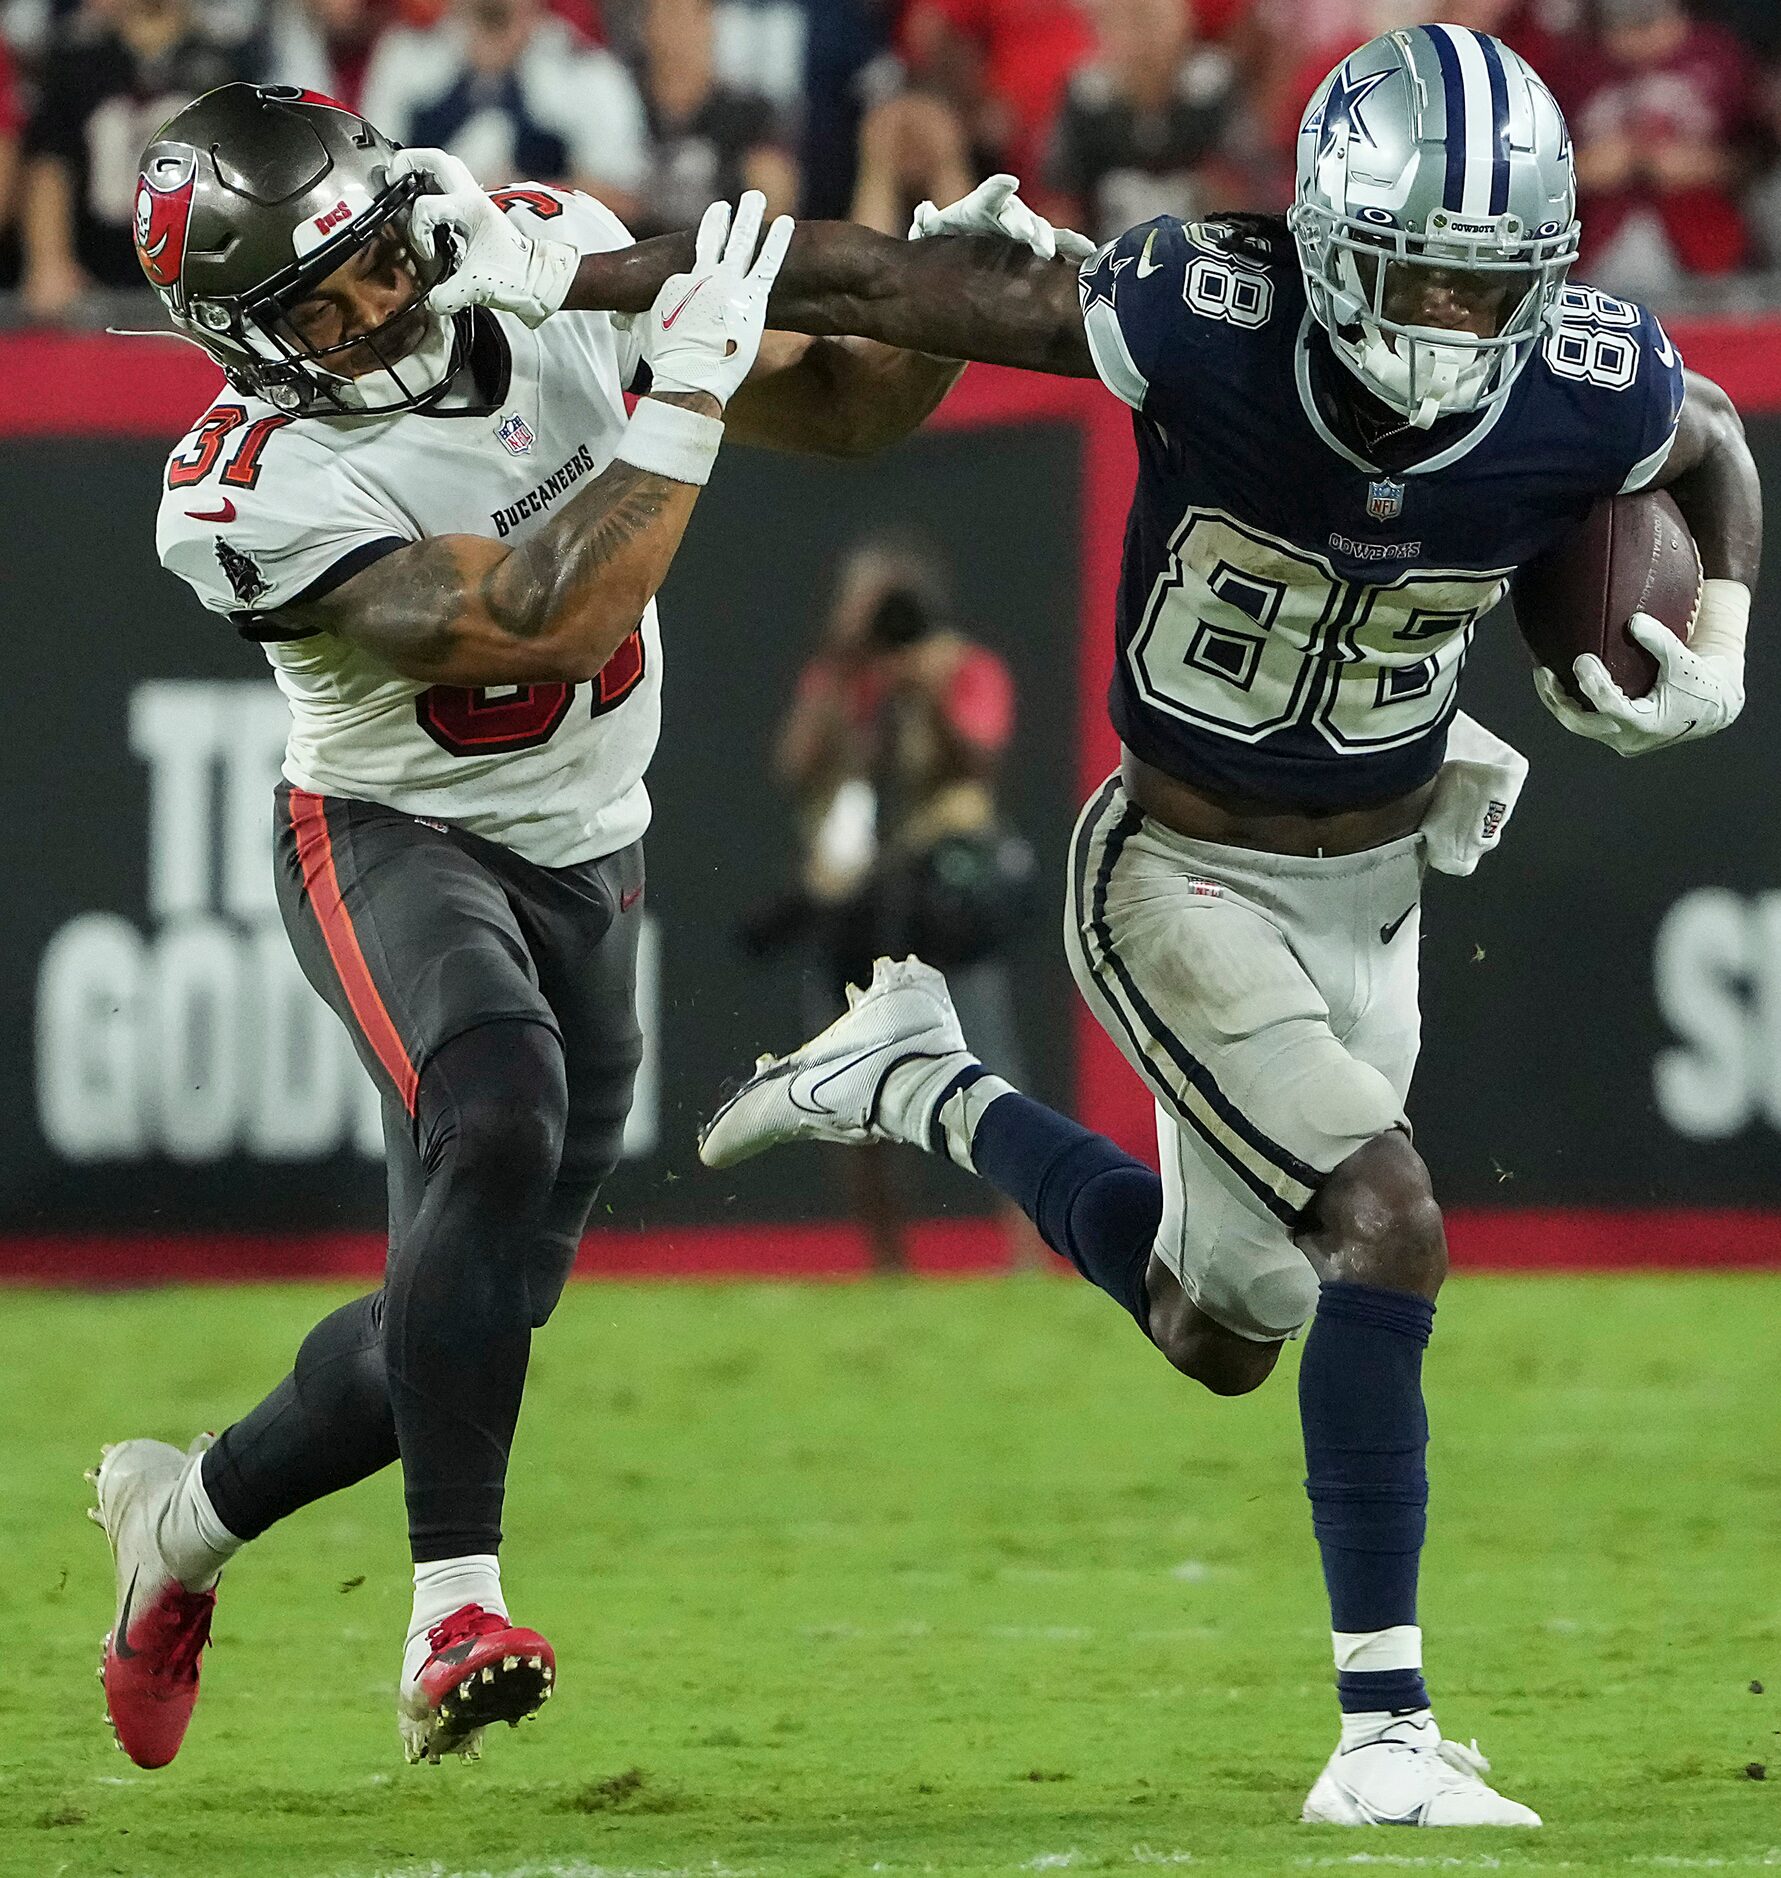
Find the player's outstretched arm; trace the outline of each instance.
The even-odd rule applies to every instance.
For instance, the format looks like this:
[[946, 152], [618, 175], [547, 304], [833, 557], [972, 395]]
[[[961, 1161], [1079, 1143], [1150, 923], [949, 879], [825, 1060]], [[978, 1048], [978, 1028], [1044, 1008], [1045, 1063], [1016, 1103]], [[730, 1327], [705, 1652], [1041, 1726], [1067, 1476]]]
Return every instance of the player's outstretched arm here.
[[[1096, 376], [1083, 322], [1074, 263], [1042, 258], [1002, 237], [975, 234], [907, 243], [846, 222], [800, 223], [769, 304], [768, 321], [775, 329], [818, 336], [855, 335], [902, 349], [957, 360], [1004, 364], [1058, 375], [1089, 378]], [[583, 255], [564, 307], [630, 313], [652, 304], [663, 280], [687, 264], [689, 236], [671, 234], [608, 253]]]
[[544, 525], [511, 549], [481, 537], [453, 536], [418, 542], [387, 555], [312, 605], [285, 610], [280, 623], [335, 632], [370, 650], [405, 677], [468, 686], [592, 680], [631, 633], [668, 572], [724, 432], [718, 417], [752, 367], [763, 335], [767, 296], [790, 239], [792, 223], [782, 216], [760, 241], [764, 199], [751, 191], [732, 220], [728, 204], [714, 204], [701, 226], [692, 268], [667, 282], [650, 311], [643, 348], [655, 381], [627, 427], [614, 462]]
[[[816, 337], [782, 332], [770, 334], [749, 380], [730, 408], [730, 433], [737, 439], [776, 448], [850, 458], [872, 454], [913, 433], [941, 402], [965, 367], [962, 360], [902, 349], [863, 337]], [[1060, 253], [1077, 262], [1094, 251], [1094, 244], [1073, 231], [1056, 229], [1019, 199], [1016, 177], [998, 173], [945, 209], [925, 201], [916, 211], [909, 242], [980, 233], [1048, 261]]]

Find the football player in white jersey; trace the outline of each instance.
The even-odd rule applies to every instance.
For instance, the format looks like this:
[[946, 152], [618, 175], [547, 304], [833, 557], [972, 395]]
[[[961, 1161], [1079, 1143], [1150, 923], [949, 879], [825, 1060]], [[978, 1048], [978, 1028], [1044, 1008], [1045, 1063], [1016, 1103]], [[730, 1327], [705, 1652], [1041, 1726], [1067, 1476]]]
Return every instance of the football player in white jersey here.
[[[1132, 409], [1139, 469], [1119, 591], [1111, 707], [1123, 761], [1086, 807], [1072, 850], [1065, 941], [1082, 994], [1156, 1099], [1162, 1176], [1012, 1088], [971, 1054], [937, 972], [889, 960], [828, 1032], [758, 1070], [712, 1119], [701, 1152], [721, 1167], [788, 1139], [897, 1140], [951, 1157], [1023, 1207], [1051, 1246], [1124, 1307], [1171, 1365], [1220, 1396], [1256, 1389], [1307, 1324], [1298, 1380], [1308, 1491], [1329, 1599], [1341, 1736], [1301, 1808], [1307, 1822], [1537, 1827], [1538, 1814], [1489, 1786], [1482, 1758], [1441, 1735], [1425, 1683], [1417, 1597], [1427, 1510], [1422, 1364], [1447, 1263], [1441, 1214], [1403, 1110], [1418, 1045], [1417, 912], [1425, 868], [1467, 874], [1499, 838], [1526, 765], [1455, 708], [1464, 652], [1513, 572], [1617, 493], [1667, 487], [1692, 529], [1706, 580], [1688, 643], [1649, 618], [1632, 622], [1657, 671], [1648, 696], [1625, 696], [1596, 657], [1536, 687], [1565, 728], [1632, 756], [1692, 743], [1732, 724], [1744, 704], [1744, 643], [1763, 530], [1760, 482], [1730, 400], [1682, 364], [1653, 315], [1569, 278], [1579, 241], [1570, 137], [1549, 90], [1508, 46], [1472, 29], [1431, 24], [1387, 33], [1343, 59], [1306, 111], [1290, 217], [1156, 218], [1063, 268], [980, 241], [899, 245], [842, 224], [803, 224], [772, 296], [774, 322], [1099, 380]], [[685, 243], [667, 239], [581, 261], [566, 306], [647, 306]], [[507, 297], [493, 232], [478, 244], [488, 258], [441, 289]]]
[[464, 256], [437, 210], [438, 179], [473, 189], [467, 171], [441, 152], [398, 152], [356, 113], [310, 92], [236, 85], [208, 94], [170, 120], [145, 153], [135, 220], [140, 259], [175, 326], [222, 365], [229, 387], [169, 457], [157, 537], [162, 562], [265, 649], [293, 716], [274, 828], [280, 908], [306, 975], [348, 1026], [386, 1106], [390, 1233], [385, 1286], [318, 1324], [274, 1392], [206, 1447], [133, 1440], [108, 1449], [94, 1478], [117, 1569], [118, 1607], [102, 1670], [119, 1742], [146, 1767], [174, 1757], [192, 1712], [219, 1572], [234, 1552], [286, 1513], [401, 1460], [416, 1581], [397, 1704], [408, 1758], [475, 1753], [485, 1726], [531, 1715], [553, 1691], [551, 1646], [509, 1619], [497, 1565], [504, 1482], [533, 1332], [553, 1311], [600, 1183], [616, 1162], [641, 1046], [632, 994], [663, 648], [654, 600], [724, 436], [851, 456], [908, 433], [939, 403], [959, 367], [875, 344], [763, 335], [765, 299], [792, 232], [784, 217], [763, 236], [760, 196], [708, 213], [689, 263], [636, 321], [592, 313], [546, 321], [582, 257], [629, 241], [617, 220], [587, 196], [525, 185], [478, 202], [505, 225], [531, 287], [501, 311], [437, 312], [426, 297]]

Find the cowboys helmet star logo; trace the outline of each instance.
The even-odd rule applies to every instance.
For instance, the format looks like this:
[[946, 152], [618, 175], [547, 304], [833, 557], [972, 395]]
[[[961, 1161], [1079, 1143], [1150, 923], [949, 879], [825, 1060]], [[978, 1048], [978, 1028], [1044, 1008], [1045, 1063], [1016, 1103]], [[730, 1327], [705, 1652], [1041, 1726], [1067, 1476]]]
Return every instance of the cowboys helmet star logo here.
[[1370, 73], [1354, 79], [1345, 63], [1333, 74], [1322, 107], [1306, 128], [1319, 134], [1318, 155], [1320, 159], [1334, 150], [1344, 150], [1357, 137], [1372, 146], [1376, 144], [1360, 113], [1360, 107], [1369, 94], [1393, 74], [1388, 70]]

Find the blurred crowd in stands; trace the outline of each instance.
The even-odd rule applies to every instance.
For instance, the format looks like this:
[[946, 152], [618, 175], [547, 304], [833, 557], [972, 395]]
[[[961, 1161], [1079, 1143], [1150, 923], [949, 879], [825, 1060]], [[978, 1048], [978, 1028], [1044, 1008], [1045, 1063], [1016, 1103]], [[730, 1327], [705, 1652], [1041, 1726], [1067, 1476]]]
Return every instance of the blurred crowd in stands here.
[[[1290, 197], [1294, 126], [1319, 77], [1345, 52], [1379, 31], [1427, 16], [1402, 0], [0, 0], [0, 297], [17, 321], [86, 323], [114, 290], [139, 284], [130, 233], [138, 153], [160, 123], [197, 92], [235, 77], [310, 87], [356, 105], [398, 143], [450, 146], [490, 185], [522, 178], [574, 184], [603, 198], [640, 234], [692, 224], [707, 201], [758, 185], [776, 209], [856, 218], [900, 234], [919, 199], [951, 200], [992, 170], [1012, 169], [1047, 212], [1103, 238], [1153, 214], [1282, 207]], [[1441, 0], [1440, 18], [1497, 33], [1529, 58], [1555, 90], [1573, 125], [1590, 278], [1658, 301], [1781, 299], [1781, 0]]]

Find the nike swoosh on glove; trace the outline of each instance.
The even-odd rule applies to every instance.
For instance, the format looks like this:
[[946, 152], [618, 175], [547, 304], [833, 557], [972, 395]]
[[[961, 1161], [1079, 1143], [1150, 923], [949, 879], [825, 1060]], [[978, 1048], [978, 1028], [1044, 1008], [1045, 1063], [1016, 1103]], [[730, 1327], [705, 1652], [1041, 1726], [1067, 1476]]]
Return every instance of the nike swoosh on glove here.
[[763, 335], [768, 298], [795, 229], [791, 217], [779, 216], [761, 237], [766, 200], [758, 190], [743, 193], [733, 215], [729, 204], [719, 201], [707, 210], [697, 234], [693, 269], [669, 278], [643, 322], [643, 351], [652, 373], [654, 393], [707, 393], [725, 405], [753, 368]]

